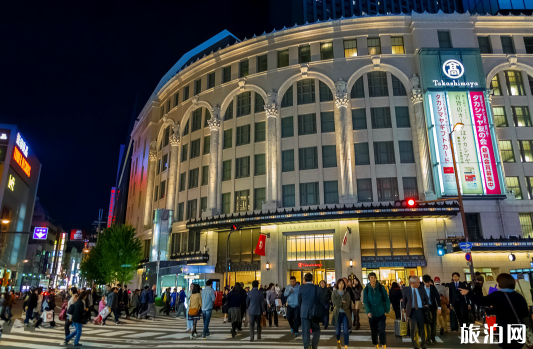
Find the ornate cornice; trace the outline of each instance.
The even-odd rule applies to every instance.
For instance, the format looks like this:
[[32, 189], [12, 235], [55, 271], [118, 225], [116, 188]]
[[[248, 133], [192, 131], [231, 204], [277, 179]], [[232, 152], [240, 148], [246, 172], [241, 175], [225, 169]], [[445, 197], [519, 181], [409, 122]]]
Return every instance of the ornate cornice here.
[[179, 134], [173, 133], [169, 138], [169, 142], [171, 146], [179, 146], [180, 144], [180, 138]]
[[346, 107], [348, 107], [350, 100], [349, 102], [348, 93], [346, 92], [337, 92], [335, 96], [335, 104], [337, 108]]
[[264, 107], [267, 118], [272, 117], [276, 118], [278, 115], [278, 109], [275, 103], [268, 103], [270, 104], [265, 104]]
[[423, 103], [423, 97], [422, 90], [419, 88], [413, 88], [411, 94], [411, 100], [413, 104]]
[[208, 120], [208, 124], [211, 131], [218, 131], [220, 128], [221, 122], [220, 118], [212, 114], [212, 117]]

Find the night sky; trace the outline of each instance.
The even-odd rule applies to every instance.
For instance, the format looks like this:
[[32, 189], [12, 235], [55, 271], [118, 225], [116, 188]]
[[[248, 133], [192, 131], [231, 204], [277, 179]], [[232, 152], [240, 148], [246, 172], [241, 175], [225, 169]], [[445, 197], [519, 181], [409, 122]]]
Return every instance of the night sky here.
[[[0, 7], [0, 123], [16, 124], [42, 164], [42, 169], [37, 196], [53, 218], [67, 230], [74, 228], [90, 228], [102, 207], [105, 217], [109, 204], [110, 188], [115, 185], [120, 144], [125, 142], [133, 113], [137, 116], [161, 78], [183, 54], [226, 28], [240, 39], [273, 30], [269, 22], [267, 0], [201, 1], [176, 0], [165, 2], [154, 1], [104, 2], [45, 2], [3, 1]], [[133, 110], [137, 94], [139, 99], [137, 110]]]

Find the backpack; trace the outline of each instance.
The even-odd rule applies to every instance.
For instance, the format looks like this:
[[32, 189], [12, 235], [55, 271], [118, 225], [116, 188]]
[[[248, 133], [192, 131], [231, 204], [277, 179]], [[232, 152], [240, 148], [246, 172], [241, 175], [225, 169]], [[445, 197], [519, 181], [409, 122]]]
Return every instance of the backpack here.
[[64, 302], [62, 306], [61, 311], [59, 315], [59, 320], [61, 321], [65, 321], [66, 317], [67, 307], [68, 302]]

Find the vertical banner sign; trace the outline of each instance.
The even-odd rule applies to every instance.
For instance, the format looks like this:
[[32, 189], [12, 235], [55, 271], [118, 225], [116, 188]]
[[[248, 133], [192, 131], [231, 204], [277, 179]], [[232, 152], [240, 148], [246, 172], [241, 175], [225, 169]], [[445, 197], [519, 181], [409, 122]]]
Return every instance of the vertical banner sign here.
[[483, 94], [483, 92], [470, 92], [470, 97], [472, 106], [476, 137], [481, 159], [481, 165], [483, 172], [483, 178], [486, 189], [486, 194], [501, 194], [499, 178], [495, 159], [493, 145], [488, 120], [485, 101]]
[[448, 92], [450, 119], [451, 125], [458, 123], [463, 123], [464, 127], [459, 131], [453, 133], [454, 144], [457, 158], [458, 171], [460, 175], [461, 185], [463, 194], [483, 194], [483, 190], [479, 168], [479, 164], [477, 154], [475, 143], [474, 134], [468, 99], [467, 92]]
[[450, 125], [449, 124], [448, 113], [445, 92], [432, 92], [431, 94], [433, 114], [435, 126], [436, 145], [442, 173], [438, 174], [442, 177], [443, 190], [444, 194], [457, 194], [451, 149], [449, 142]]

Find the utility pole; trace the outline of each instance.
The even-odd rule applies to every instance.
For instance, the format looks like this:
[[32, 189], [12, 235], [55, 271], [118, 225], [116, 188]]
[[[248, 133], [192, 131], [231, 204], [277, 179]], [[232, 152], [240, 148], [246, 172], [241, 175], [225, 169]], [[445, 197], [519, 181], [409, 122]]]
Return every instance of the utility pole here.
[[103, 223], [107, 223], [104, 221], [102, 221], [103, 209], [99, 209], [99, 213], [98, 220], [93, 222], [93, 226], [98, 226], [97, 229], [97, 240], [98, 240], [100, 232], [101, 232], [101, 224]]

